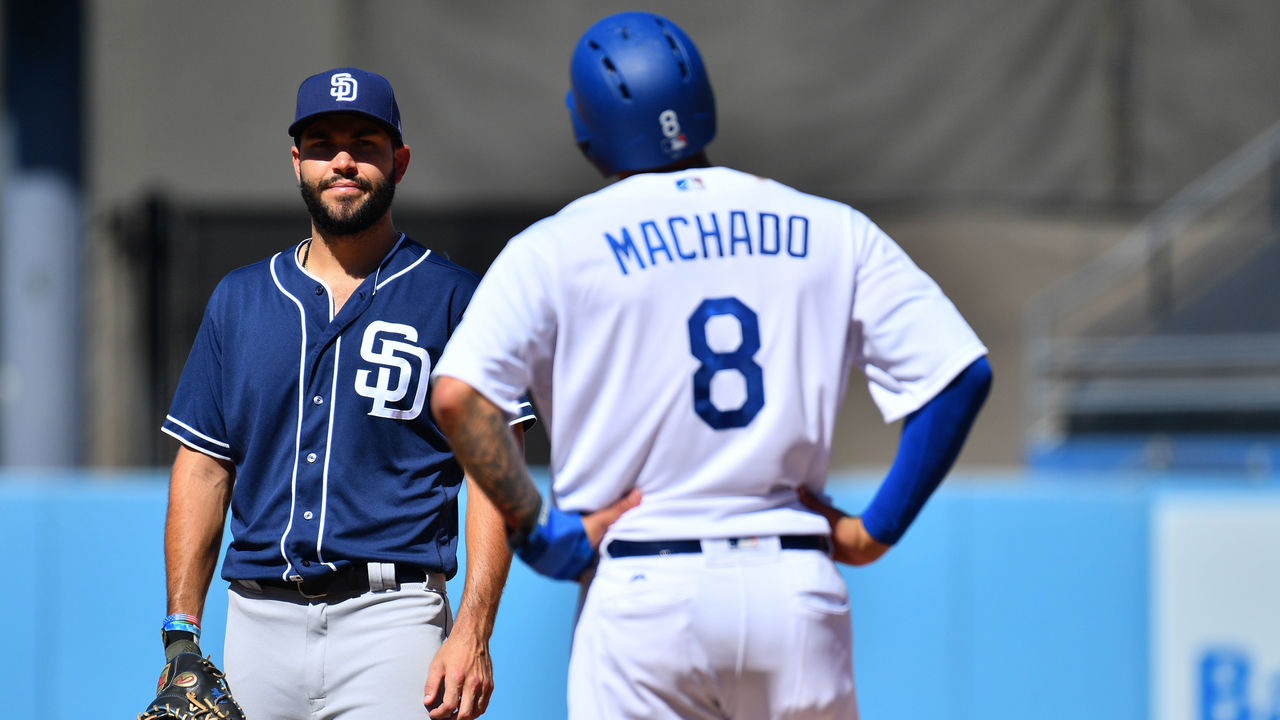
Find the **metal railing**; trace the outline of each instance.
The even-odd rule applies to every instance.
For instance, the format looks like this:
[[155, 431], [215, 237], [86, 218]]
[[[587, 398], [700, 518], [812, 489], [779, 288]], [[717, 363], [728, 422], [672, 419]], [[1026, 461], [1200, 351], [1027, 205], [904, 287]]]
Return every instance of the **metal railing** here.
[[[1026, 439], [1029, 445], [1056, 441], [1068, 434], [1075, 418], [1188, 413], [1272, 413], [1280, 418], [1280, 327], [1249, 328], [1248, 332], [1178, 328], [1177, 311], [1280, 241], [1280, 126], [1278, 122], [1156, 209], [1115, 246], [1031, 299], [1024, 310]], [[1277, 266], [1277, 281], [1255, 301], [1280, 307], [1280, 270]]]

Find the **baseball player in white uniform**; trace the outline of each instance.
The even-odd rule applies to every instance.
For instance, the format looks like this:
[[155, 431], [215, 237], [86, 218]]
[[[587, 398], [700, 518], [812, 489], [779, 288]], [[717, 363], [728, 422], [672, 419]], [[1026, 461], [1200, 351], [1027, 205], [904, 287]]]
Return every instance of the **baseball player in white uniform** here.
[[[587, 30], [574, 51], [568, 105], [580, 148], [614, 184], [574, 202], [513, 238], [488, 271], [434, 372], [433, 412], [469, 477], [492, 498], [508, 522], [510, 544], [527, 563], [550, 577], [577, 578], [600, 556], [575, 632], [570, 663], [570, 718], [857, 718], [847, 589], [833, 561], [872, 562], [897, 541], [953, 463], [991, 384], [985, 347], [937, 285], [879, 228], [852, 207], [709, 162], [704, 149], [716, 132], [714, 101], [701, 56], [686, 34], [666, 18], [636, 11], [607, 17]], [[860, 369], [886, 421], [905, 420], [899, 455], [872, 502], [860, 516], [845, 515], [822, 500], [836, 419], [850, 369]], [[542, 411], [552, 444], [550, 504], [542, 502], [505, 427], [527, 387]], [[579, 517], [638, 493], [640, 501], [604, 532], [584, 528]]]

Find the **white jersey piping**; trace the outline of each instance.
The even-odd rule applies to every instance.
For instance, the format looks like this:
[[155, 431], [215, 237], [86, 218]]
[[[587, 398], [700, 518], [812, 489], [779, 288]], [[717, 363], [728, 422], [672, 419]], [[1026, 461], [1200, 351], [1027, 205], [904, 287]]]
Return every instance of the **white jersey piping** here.
[[[166, 415], [166, 419], [188, 431], [194, 435], [213, 444], [229, 449], [229, 444], [215, 439], [198, 431], [194, 428], [187, 424], [170, 415]], [[181, 439], [177, 434], [170, 432], [170, 434], [179, 439]]]
[[305, 309], [299, 299], [287, 291], [282, 284], [276, 271], [276, 259], [280, 256], [279, 252], [271, 261], [270, 266], [272, 279], [278, 289], [295, 304], [299, 311], [301, 338], [297, 392], [298, 397], [297, 424], [295, 431], [295, 445], [294, 460], [290, 488], [290, 501], [289, 518], [280, 540], [280, 552], [286, 566], [281, 578], [287, 581], [292, 573], [293, 567], [287, 555], [286, 540], [292, 528], [296, 506], [298, 462], [301, 446], [302, 415], [304, 404], [304, 389], [307, 334]]

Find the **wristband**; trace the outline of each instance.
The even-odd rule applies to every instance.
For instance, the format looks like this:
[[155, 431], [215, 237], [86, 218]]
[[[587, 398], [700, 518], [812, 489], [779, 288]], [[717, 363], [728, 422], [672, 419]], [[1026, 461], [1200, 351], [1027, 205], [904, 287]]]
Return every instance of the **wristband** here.
[[544, 502], [535, 525], [526, 532], [515, 531], [508, 535], [508, 541], [517, 555], [537, 573], [556, 579], [575, 580], [596, 560], [595, 549], [591, 547], [579, 513], [566, 513]]
[[198, 640], [201, 633], [199, 617], [182, 613], [175, 613], [165, 617], [162, 626], [162, 632], [166, 632], [177, 631], [191, 633]]

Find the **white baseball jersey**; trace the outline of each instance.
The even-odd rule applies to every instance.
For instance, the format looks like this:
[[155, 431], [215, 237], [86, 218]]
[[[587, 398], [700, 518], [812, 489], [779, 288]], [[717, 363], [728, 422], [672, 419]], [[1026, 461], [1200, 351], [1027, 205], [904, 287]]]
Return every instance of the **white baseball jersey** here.
[[922, 406], [986, 349], [941, 290], [885, 233], [852, 207], [731, 169], [718, 167], [632, 176], [580, 199], [514, 237], [488, 270], [435, 372], [459, 378], [512, 415], [527, 387], [541, 410], [551, 442], [553, 501], [566, 511], [594, 512], [639, 487], [644, 500], [611, 526], [608, 537], [635, 540], [829, 533], [827, 520], [799, 505], [795, 490], [802, 485], [819, 492], [826, 481], [835, 422], [850, 368], [862, 369], [886, 422], [899, 419]]

